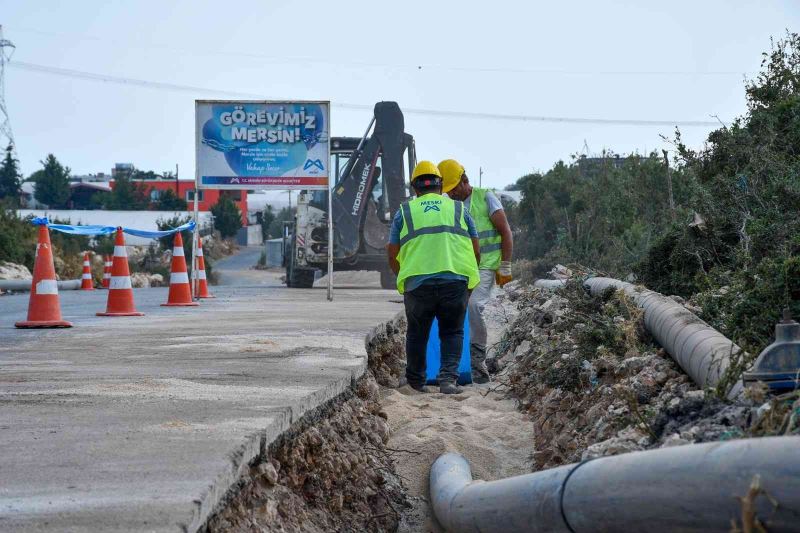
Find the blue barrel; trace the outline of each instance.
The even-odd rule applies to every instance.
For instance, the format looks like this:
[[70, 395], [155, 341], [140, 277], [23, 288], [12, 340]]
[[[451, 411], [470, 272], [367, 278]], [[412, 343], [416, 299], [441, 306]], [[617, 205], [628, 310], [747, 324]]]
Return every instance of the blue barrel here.
[[[441, 357], [438, 322], [434, 319], [430, 332], [427, 346], [426, 363], [426, 376], [428, 384], [438, 384], [437, 377], [441, 363]], [[468, 315], [465, 315], [464, 334], [464, 340], [461, 358], [459, 365], [459, 384], [468, 384], [472, 382], [471, 375], [469, 322]]]

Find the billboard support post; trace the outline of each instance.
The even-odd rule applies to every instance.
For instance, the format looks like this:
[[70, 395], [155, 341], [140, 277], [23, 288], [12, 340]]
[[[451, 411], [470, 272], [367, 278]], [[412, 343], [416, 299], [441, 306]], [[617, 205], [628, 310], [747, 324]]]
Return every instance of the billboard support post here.
[[199, 274], [197, 270], [198, 261], [197, 256], [198, 256], [199, 234], [200, 230], [199, 217], [199, 192], [197, 174], [195, 178], [194, 203], [193, 216], [194, 214], [195, 229], [193, 233], [192, 244], [192, 294], [195, 300], [199, 300]]
[[[327, 301], [333, 301], [333, 227], [332, 196], [334, 184], [329, 177], [328, 196], [328, 264], [327, 273], [328, 277], [327, 284]], [[329, 146], [328, 155], [328, 160], [330, 163], [330, 148]]]

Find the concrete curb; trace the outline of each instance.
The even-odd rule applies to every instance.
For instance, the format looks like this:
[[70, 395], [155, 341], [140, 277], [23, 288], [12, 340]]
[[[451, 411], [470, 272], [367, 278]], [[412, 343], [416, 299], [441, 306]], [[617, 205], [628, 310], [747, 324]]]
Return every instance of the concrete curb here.
[[194, 500], [195, 506], [188, 524], [179, 524], [181, 530], [190, 533], [198, 532], [224, 499], [229, 490], [243, 477], [252, 461], [266, 452], [268, 447], [307, 413], [337, 397], [349, 389], [367, 371], [367, 354], [364, 353], [359, 365], [351, 370], [350, 375], [336, 380], [325, 387], [274, 413], [275, 419], [263, 430], [251, 435], [237, 448], [229, 452], [230, 469], [218, 473], [215, 480], [204, 493]]

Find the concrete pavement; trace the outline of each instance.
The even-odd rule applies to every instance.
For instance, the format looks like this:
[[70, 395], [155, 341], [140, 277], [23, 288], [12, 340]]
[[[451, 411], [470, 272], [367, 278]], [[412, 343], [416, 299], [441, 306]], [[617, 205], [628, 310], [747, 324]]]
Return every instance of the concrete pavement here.
[[211, 287], [216, 299], [203, 301], [200, 308], [165, 308], [158, 305], [166, 300], [166, 288], [134, 290], [138, 308], [146, 317], [106, 318], [92, 316], [105, 306], [106, 291], [61, 293], [63, 313], [76, 327], [66, 330], [14, 330], [13, 322], [25, 316], [28, 294], [0, 297], [0, 531], [193, 531], [202, 525], [231, 484], [235, 482], [250, 460], [303, 413], [342, 392], [365, 367], [363, 336], [375, 324], [400, 311], [396, 293], [374, 289], [337, 290], [334, 303], [325, 302], [325, 291], [261, 287]]

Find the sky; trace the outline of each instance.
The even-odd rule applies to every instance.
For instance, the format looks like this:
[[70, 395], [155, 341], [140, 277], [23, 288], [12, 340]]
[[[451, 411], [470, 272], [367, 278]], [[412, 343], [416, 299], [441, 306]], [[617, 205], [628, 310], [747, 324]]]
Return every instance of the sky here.
[[[33, 173], [49, 152], [78, 174], [106, 172], [117, 162], [131, 162], [141, 169], [159, 172], [179, 167], [181, 177], [194, 177], [194, 99], [258, 95], [266, 99], [331, 100], [332, 135], [361, 136], [371, 117], [371, 105], [382, 100], [396, 100], [405, 111], [405, 129], [415, 137], [418, 160], [459, 159], [474, 182], [482, 168], [482, 185], [500, 188], [530, 172], [544, 171], [578, 153], [598, 154], [604, 149], [623, 154], [673, 148], [661, 136], [671, 137], [678, 122], [686, 144], [700, 148], [710, 131], [745, 112], [744, 80], [755, 77], [772, 38], [800, 28], [800, 3], [793, 1], [505, 1], [482, 3], [418, 1], [393, 2], [240, 0], [228, 4], [198, 0], [117, 2], [99, 1], [0, 0], [0, 25], [17, 48], [6, 70], [5, 97], [23, 174]], [[558, 122], [560, 118], [600, 120]]]

